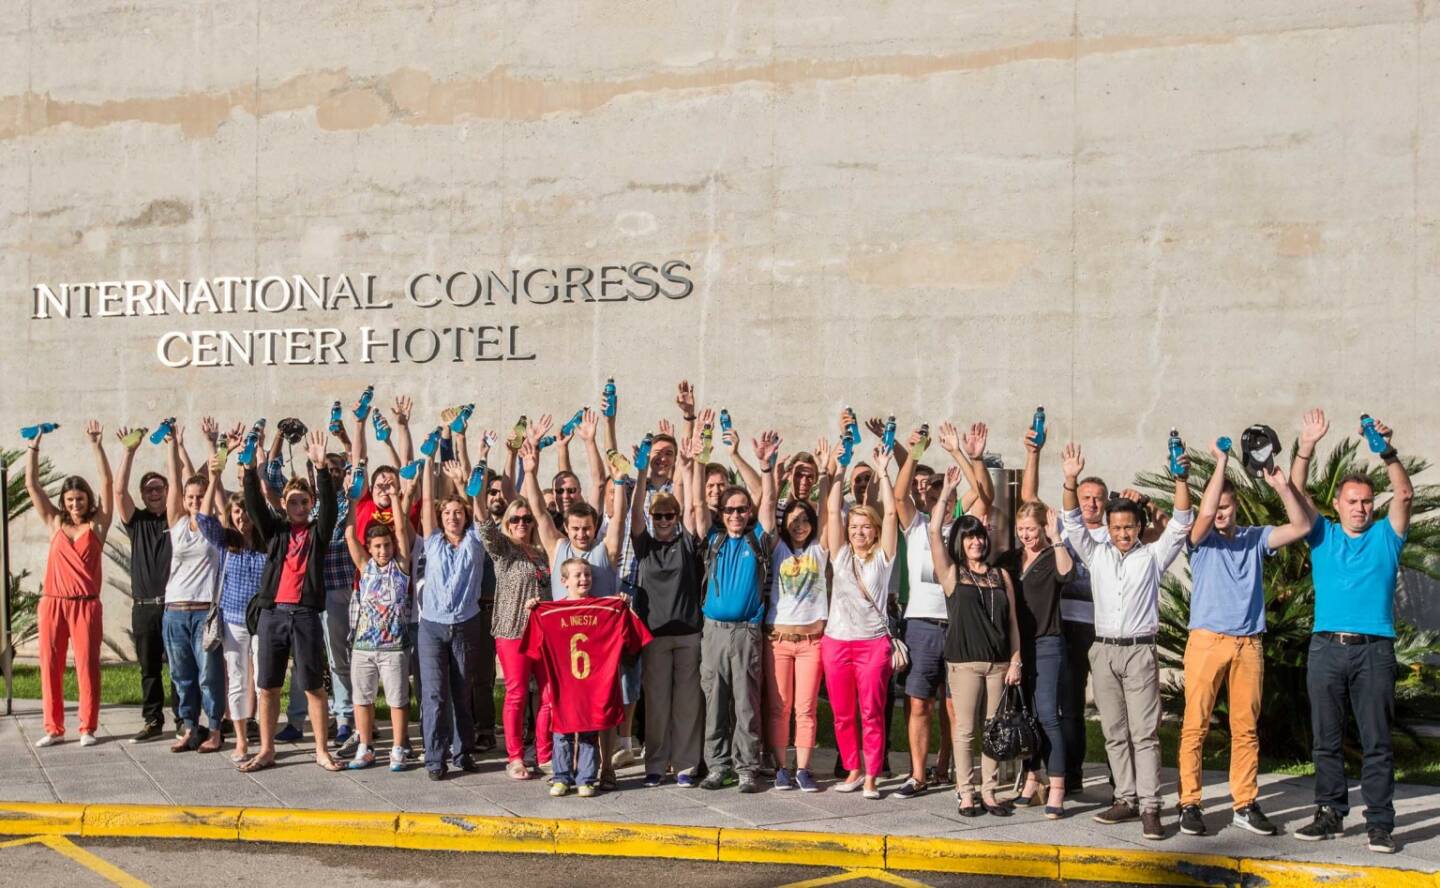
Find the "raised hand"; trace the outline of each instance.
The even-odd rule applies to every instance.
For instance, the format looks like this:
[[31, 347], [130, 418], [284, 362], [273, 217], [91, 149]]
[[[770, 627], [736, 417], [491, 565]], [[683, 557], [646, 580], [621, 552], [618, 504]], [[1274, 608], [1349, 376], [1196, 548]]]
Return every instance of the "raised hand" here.
[[666, 419], [662, 418], [657, 422], [657, 430], [660, 435], [666, 435], [671, 437], [675, 437], [675, 430], [673, 424]]
[[486, 429], [480, 436], [480, 441], [477, 450], [477, 456], [479, 460], [487, 460], [490, 453], [491, 449], [498, 438], [497, 431], [490, 429]]
[[531, 422], [527, 428], [526, 435], [527, 440], [537, 443], [548, 433], [553, 424], [553, 417], [549, 414], [544, 414], [537, 419]]
[[1223, 462], [1228, 461], [1228, 453], [1219, 448], [1218, 440], [1212, 440], [1210, 446], [1210, 454], [1216, 463], [1217, 467]]
[[824, 437], [817, 439], [814, 455], [821, 472], [827, 471], [833, 449], [829, 441]]
[[874, 465], [877, 472], [883, 473], [888, 466], [892, 458], [892, 451], [880, 444], [875, 447], [872, 454]]
[[964, 445], [965, 453], [972, 461], [979, 460], [983, 457], [988, 437], [988, 428], [984, 422], [978, 422], [971, 425], [965, 436]]
[[739, 454], [741, 437], [738, 432], [732, 427], [731, 431], [726, 431], [721, 433], [722, 444], [726, 447], [733, 456]]
[[460, 410], [460, 406], [451, 406], [441, 412], [440, 417], [442, 425], [448, 426], [459, 414]]
[[578, 426], [575, 433], [578, 437], [585, 441], [594, 441], [599, 419], [599, 414], [588, 406], [584, 410], [582, 420]]
[[866, 421], [865, 426], [868, 431], [873, 435], [877, 437], [883, 436], [886, 423], [885, 419], [878, 417], [871, 417]]
[[[1394, 431], [1388, 426], [1378, 420], [1372, 417], [1372, 421], [1377, 432], [1384, 438], [1389, 441]], [[1363, 427], [1360, 432], [1363, 438]]]
[[211, 416], [203, 416], [201, 422], [201, 426], [202, 434], [206, 440], [213, 444], [217, 441], [219, 433], [219, 426], [217, 421]]
[[958, 487], [963, 476], [962, 470], [957, 466], [952, 465], [945, 471], [940, 498], [940, 502], [943, 504], [951, 493]]
[[91, 443], [98, 446], [101, 442], [103, 435], [103, 428], [98, 420], [91, 419], [86, 423], [85, 432]]
[[1302, 452], [1308, 447], [1312, 449], [1325, 435], [1329, 430], [1329, 423], [1323, 410], [1317, 408], [1306, 412], [1302, 417], [1300, 436], [1300, 443]]
[[408, 426], [413, 408], [413, 403], [411, 397], [402, 395], [397, 397], [392, 408], [392, 413], [396, 425], [401, 426]]
[[1289, 483], [1286, 474], [1277, 466], [1272, 465], [1270, 468], [1261, 470], [1261, 477], [1268, 485], [1278, 493]]
[[325, 447], [327, 439], [327, 431], [311, 431], [307, 439], [306, 454], [310, 461], [318, 470], [323, 469], [325, 460]]
[[698, 452], [698, 442], [692, 438], [682, 438], [677, 441], [678, 447], [678, 452], [682, 463], [687, 463], [691, 462]]
[[[773, 429], [762, 432], [760, 439], [752, 439], [752, 445], [756, 458], [764, 465], [768, 465], [771, 457], [777, 454], [781, 440], [780, 436]], [[735, 434], [736, 440], [735, 450], [738, 450], [738, 435], [732, 430], [731, 434]]]
[[1068, 442], [1062, 452], [1062, 470], [1066, 481], [1073, 481], [1078, 479], [1085, 469], [1085, 461], [1081, 446], [1074, 442]]
[[954, 425], [947, 420], [941, 423], [937, 431], [937, 440], [943, 450], [953, 453], [959, 449], [959, 435]]
[[682, 379], [677, 386], [676, 403], [681, 412], [682, 417], [695, 417], [695, 395], [693, 386], [686, 380]]
[[208, 476], [212, 479], [218, 477], [223, 469], [220, 455], [218, 453], [207, 460], [207, 468]]
[[1032, 428], [1028, 428], [1022, 438], [1022, 444], [1027, 451], [1039, 451], [1040, 447], [1035, 443], [1036, 431]]
[[522, 466], [527, 475], [532, 475], [536, 470], [538, 466], [538, 448], [534, 442], [527, 439], [523, 442], [519, 452]]
[[443, 462], [441, 468], [444, 475], [451, 480], [454, 485], [459, 489], [464, 489], [467, 480], [461, 463], [457, 460], [452, 459]]
[[137, 449], [148, 431], [146, 427], [131, 428], [127, 426], [123, 426], [116, 431], [116, 436], [121, 442], [126, 451], [132, 452]]

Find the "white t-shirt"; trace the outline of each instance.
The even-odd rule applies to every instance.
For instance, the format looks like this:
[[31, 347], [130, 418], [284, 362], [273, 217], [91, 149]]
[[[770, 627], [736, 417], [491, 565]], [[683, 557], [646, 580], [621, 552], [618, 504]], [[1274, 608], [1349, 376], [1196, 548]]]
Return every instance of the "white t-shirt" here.
[[948, 619], [943, 588], [936, 580], [931, 551], [929, 516], [917, 510], [910, 526], [905, 532], [907, 563], [909, 582], [909, 597], [904, 614], [904, 618]]
[[777, 540], [772, 556], [771, 579], [766, 623], [796, 626], [810, 624], [827, 618], [829, 603], [825, 574], [826, 557], [818, 539], [813, 539], [797, 554], [782, 540]]
[[[827, 637], [843, 641], [871, 639], [888, 634], [888, 622], [885, 616], [887, 604], [887, 592], [893, 567], [893, 558], [886, 556], [878, 542], [868, 562], [857, 562], [848, 544], [844, 545], [832, 560], [831, 607], [825, 633]], [[856, 568], [869, 594], [869, 601], [856, 582]]]
[[208, 541], [198, 529], [192, 529], [190, 516], [186, 515], [170, 528], [172, 554], [170, 574], [165, 591], [165, 604], [200, 602], [210, 603], [216, 601], [223, 561], [223, 552]]

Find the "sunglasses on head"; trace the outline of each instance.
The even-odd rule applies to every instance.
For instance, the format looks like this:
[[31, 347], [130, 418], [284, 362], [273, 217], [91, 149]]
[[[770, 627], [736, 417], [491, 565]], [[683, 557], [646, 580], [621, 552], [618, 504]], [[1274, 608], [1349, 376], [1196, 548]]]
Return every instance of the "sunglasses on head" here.
[[750, 506], [738, 506], [736, 507], [723, 507], [721, 510], [723, 514], [732, 515], [747, 514], [750, 510]]
[[532, 516], [526, 515], [520, 515], [518, 516], [513, 516], [506, 522], [511, 525], [524, 525], [533, 524], [535, 520]]
[[657, 511], [652, 513], [652, 519], [659, 521], [674, 521], [677, 517], [677, 513], [673, 512], [661, 512]]

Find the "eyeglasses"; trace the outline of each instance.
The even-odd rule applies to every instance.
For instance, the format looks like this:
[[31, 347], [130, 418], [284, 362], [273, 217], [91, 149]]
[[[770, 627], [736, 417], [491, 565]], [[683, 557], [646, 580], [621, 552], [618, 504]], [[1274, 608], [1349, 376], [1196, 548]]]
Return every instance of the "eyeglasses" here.
[[527, 525], [532, 524], [536, 521], [533, 517], [526, 515], [519, 516], [514, 516], [509, 519], [507, 523], [510, 525]]
[[554, 492], [558, 495], [562, 494], [569, 495], [579, 495], [580, 491], [579, 488], [570, 488], [556, 488]]
[[749, 506], [739, 506], [737, 507], [723, 507], [721, 510], [724, 515], [734, 515], [747, 514], [751, 511]]
[[652, 512], [652, 518], [657, 521], [674, 521], [677, 517], [677, 513], [673, 512]]

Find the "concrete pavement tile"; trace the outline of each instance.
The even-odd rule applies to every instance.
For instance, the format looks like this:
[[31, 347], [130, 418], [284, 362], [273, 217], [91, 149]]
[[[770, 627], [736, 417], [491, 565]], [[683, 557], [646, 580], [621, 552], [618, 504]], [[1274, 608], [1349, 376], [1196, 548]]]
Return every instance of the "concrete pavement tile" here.
[[732, 792], [721, 791], [711, 794], [725, 796], [712, 801], [706, 799], [708, 807], [757, 826], [782, 824], [789, 822], [809, 821], [826, 818], [826, 812], [799, 801], [784, 800], [759, 796], [734, 796]]
[[0, 797], [7, 801], [24, 802], [37, 802], [50, 803], [62, 801], [48, 783], [17, 783], [0, 786]]
[[772, 825], [774, 829], [842, 833], [924, 836], [934, 835], [948, 824], [942, 820], [926, 812], [887, 812], [889, 811], [851, 817], [836, 817]]
[[632, 813], [643, 820], [661, 822], [671, 811], [699, 809], [708, 807], [701, 798], [697, 798], [698, 790], [651, 788], [642, 787], [634, 790], [623, 789], [606, 797], [609, 803], [620, 810]]

